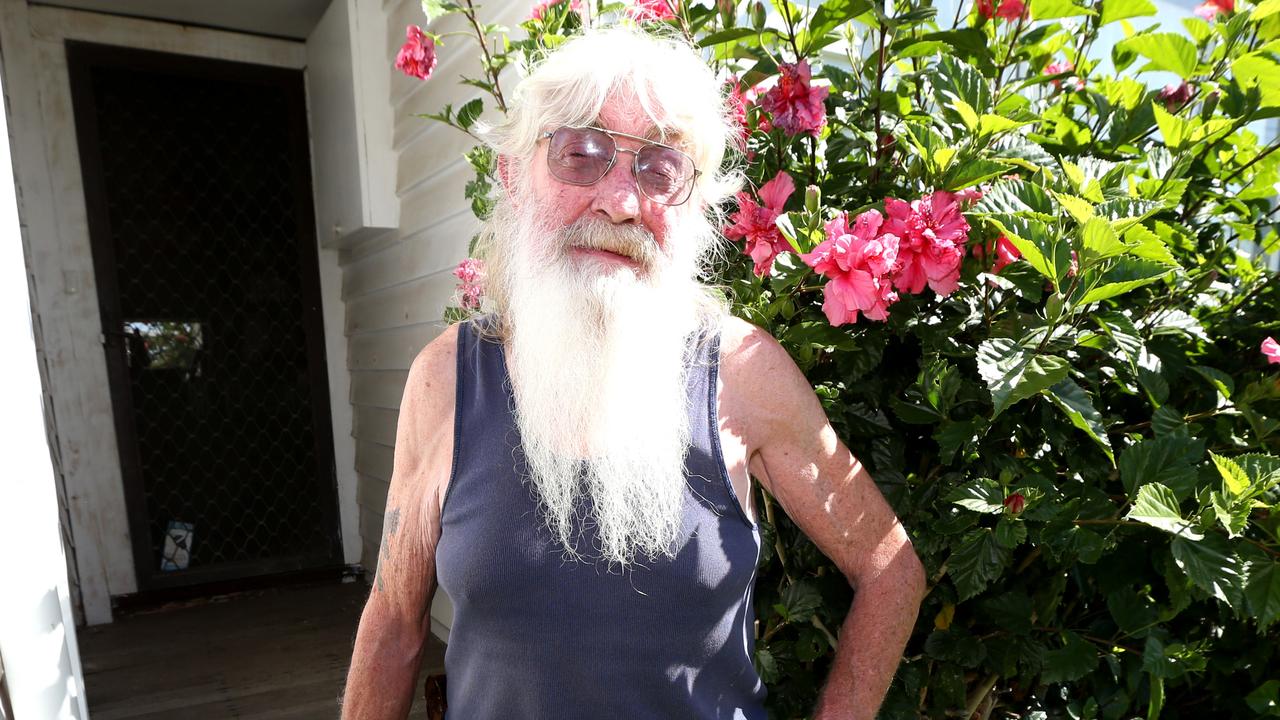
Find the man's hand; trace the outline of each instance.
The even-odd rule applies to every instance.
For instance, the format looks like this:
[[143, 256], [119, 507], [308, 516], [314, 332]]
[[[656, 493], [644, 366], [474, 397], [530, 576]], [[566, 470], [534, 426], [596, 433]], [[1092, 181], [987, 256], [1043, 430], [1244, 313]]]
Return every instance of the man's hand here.
[[394, 459], [375, 580], [360, 621], [342, 705], [343, 720], [404, 719], [411, 709], [423, 652], [430, 629], [430, 605], [436, 587], [435, 550], [440, 534], [441, 501], [451, 468], [456, 362], [457, 326], [447, 329], [419, 354], [410, 370], [400, 408]]
[[873, 718], [888, 688], [914, 624], [925, 587], [924, 572], [905, 531], [866, 470], [837, 437], [811, 387], [785, 350], [767, 333], [740, 320], [727, 321], [723, 335], [721, 409], [728, 430], [743, 437], [750, 470], [814, 544], [838, 566], [856, 591], [855, 599], [841, 629], [834, 662], [814, 716], [816, 720]]

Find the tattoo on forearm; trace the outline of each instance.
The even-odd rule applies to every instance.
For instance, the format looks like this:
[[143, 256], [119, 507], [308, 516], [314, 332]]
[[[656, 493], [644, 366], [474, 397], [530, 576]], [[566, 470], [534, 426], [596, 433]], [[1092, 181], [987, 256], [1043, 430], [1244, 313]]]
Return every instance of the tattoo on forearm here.
[[398, 528], [400, 517], [400, 510], [396, 507], [387, 513], [384, 520], [384, 526], [379, 555], [378, 566], [376, 573], [376, 587], [378, 591], [385, 591], [384, 582], [384, 566], [389, 560], [389, 538], [395, 534]]

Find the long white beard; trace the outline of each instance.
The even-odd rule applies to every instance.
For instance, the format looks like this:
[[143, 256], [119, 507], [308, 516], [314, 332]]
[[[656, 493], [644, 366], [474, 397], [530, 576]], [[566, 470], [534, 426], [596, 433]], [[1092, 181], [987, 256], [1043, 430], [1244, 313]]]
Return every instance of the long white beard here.
[[[673, 555], [681, 528], [685, 491], [684, 458], [690, 442], [686, 380], [691, 340], [699, 322], [697, 293], [702, 292], [691, 271], [695, 258], [669, 258], [654, 250], [652, 272], [639, 275], [624, 267], [607, 267], [595, 260], [569, 257], [568, 244], [594, 244], [618, 229], [604, 222], [590, 221], [550, 235], [536, 231], [540, 223], [528, 222], [515, 243], [508, 264], [507, 361], [516, 400], [514, 412], [527, 465], [522, 470], [538, 500], [547, 526], [568, 557], [596, 556], [622, 568], [640, 559]], [[586, 524], [594, 525], [598, 539], [594, 548], [579, 547], [579, 533]]]

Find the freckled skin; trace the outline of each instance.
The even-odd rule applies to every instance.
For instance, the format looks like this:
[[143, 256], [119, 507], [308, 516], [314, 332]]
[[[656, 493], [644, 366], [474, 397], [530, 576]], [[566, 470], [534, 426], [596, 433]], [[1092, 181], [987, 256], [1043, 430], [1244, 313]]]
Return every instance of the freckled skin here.
[[[732, 318], [722, 327], [720, 380], [717, 388], [720, 437], [730, 478], [749, 516], [755, 517], [749, 475], [758, 479], [802, 530], [838, 566], [858, 592], [841, 628], [834, 662], [813, 720], [874, 719], [909, 636], [925, 587], [923, 572], [906, 534], [863, 466], [852, 456], [831, 427], [813, 389], [783, 348], [766, 331]], [[376, 584], [361, 617], [342, 708], [342, 719], [404, 718], [409, 710], [430, 624], [429, 609], [436, 588], [435, 547], [440, 535], [440, 512], [451, 466], [457, 326], [445, 330], [421, 352], [411, 367], [400, 409], [394, 462]], [[667, 253], [668, 229], [678, 224], [682, 213], [701, 211], [693, 202], [673, 207], [651, 202], [637, 188], [626, 153], [598, 184], [579, 186], [558, 182], [546, 169], [546, 142], [539, 144], [531, 163], [533, 195], [540, 206], [552, 209], [552, 225], [568, 225], [587, 215], [618, 224], [642, 223]], [[639, 107], [612, 98], [603, 108], [597, 124], [607, 129], [645, 137], [653, 129]], [[637, 148], [640, 142], [619, 137], [619, 147]]]

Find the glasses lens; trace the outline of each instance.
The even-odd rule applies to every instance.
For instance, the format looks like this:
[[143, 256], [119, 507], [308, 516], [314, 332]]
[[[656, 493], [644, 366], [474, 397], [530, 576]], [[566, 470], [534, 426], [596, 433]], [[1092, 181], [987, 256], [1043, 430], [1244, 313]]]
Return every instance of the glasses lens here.
[[548, 161], [549, 170], [557, 179], [574, 184], [590, 184], [599, 180], [606, 172], [614, 155], [615, 146], [612, 138], [602, 132], [588, 128], [576, 128], [562, 127], [554, 132], [550, 139]]
[[672, 148], [653, 145], [647, 145], [638, 152], [636, 160], [636, 176], [637, 182], [646, 195], [656, 202], [672, 204], [684, 202], [694, 174], [693, 160], [687, 155]]

